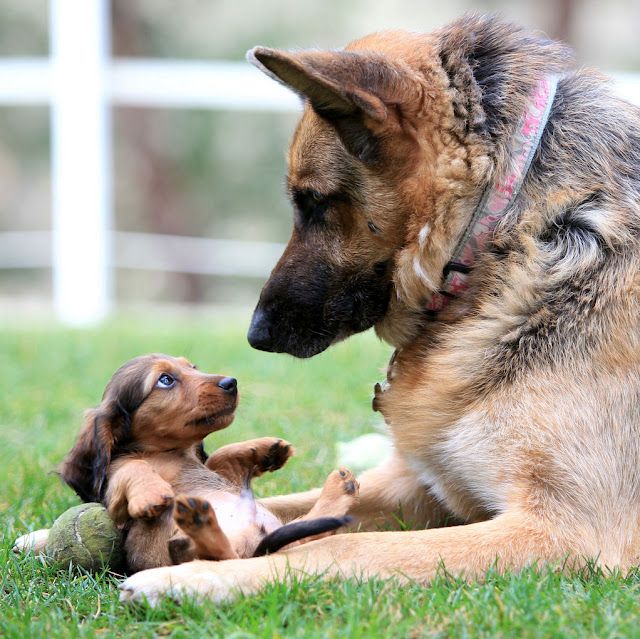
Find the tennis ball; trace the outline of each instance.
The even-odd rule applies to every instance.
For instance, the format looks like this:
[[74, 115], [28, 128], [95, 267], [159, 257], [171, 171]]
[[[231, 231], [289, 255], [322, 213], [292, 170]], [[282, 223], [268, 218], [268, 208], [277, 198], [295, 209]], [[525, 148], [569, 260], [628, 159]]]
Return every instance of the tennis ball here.
[[100, 503], [86, 503], [69, 509], [56, 519], [49, 533], [49, 537], [45, 549], [45, 555], [51, 564], [60, 568], [66, 568], [71, 564], [92, 571], [108, 568], [119, 571], [123, 565], [123, 556], [121, 535], [107, 511]]

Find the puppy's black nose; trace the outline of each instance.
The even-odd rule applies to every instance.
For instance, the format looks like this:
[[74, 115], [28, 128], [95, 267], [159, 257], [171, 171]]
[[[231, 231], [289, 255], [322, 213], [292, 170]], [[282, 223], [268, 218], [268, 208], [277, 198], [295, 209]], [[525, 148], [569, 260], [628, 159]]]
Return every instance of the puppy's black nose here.
[[229, 377], [225, 377], [218, 382], [218, 386], [224, 390], [224, 391], [229, 393], [233, 393], [237, 391], [237, 379]]
[[251, 346], [256, 349], [269, 352], [273, 352], [273, 339], [271, 331], [271, 323], [265, 311], [258, 306], [254, 312], [248, 334], [248, 340]]

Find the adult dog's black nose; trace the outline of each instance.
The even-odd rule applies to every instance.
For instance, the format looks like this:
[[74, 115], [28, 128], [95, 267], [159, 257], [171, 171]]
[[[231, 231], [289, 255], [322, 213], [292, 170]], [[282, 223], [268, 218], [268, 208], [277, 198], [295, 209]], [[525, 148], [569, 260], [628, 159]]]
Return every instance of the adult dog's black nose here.
[[273, 340], [270, 323], [269, 319], [265, 311], [258, 307], [254, 312], [248, 334], [248, 341], [253, 348], [269, 352], [273, 352]]
[[218, 382], [218, 386], [224, 390], [224, 391], [229, 393], [233, 393], [237, 391], [237, 379], [229, 377], [225, 377]]

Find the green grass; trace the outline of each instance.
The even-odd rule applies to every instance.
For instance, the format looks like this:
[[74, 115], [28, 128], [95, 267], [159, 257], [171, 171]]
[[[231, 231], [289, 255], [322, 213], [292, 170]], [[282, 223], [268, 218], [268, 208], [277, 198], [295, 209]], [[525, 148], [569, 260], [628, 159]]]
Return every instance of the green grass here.
[[205, 370], [238, 376], [242, 397], [236, 420], [230, 428], [208, 438], [207, 449], [252, 436], [272, 435], [285, 437], [297, 445], [297, 455], [283, 470], [256, 481], [256, 487], [263, 495], [307, 488], [319, 484], [334, 465], [335, 443], [372, 430], [378, 419], [370, 409], [371, 389], [388, 357], [388, 350], [371, 335], [359, 336], [307, 362], [251, 351], [244, 338], [245, 318], [231, 317], [208, 322], [160, 314], [142, 319], [122, 318], [93, 331], [70, 331], [58, 327], [3, 325], [0, 337], [0, 378], [2, 386], [0, 409], [0, 507], [3, 537], [0, 547], [0, 637], [227, 637], [640, 637], [640, 573], [607, 576], [594, 569], [571, 575], [532, 569], [518, 575], [488, 575], [482, 583], [467, 584], [443, 574], [431, 587], [400, 586], [392, 582], [306, 580], [289, 585], [274, 584], [260, 594], [226, 606], [166, 603], [154, 610], [144, 606], [126, 607], [118, 603], [117, 583], [111, 576], [53, 572], [34, 557], [15, 557], [11, 551], [12, 539], [26, 531], [49, 526], [58, 514], [79, 501], [52, 472], [71, 445], [85, 408], [97, 403], [107, 380], [118, 365], [138, 353], [157, 351], [186, 355]]

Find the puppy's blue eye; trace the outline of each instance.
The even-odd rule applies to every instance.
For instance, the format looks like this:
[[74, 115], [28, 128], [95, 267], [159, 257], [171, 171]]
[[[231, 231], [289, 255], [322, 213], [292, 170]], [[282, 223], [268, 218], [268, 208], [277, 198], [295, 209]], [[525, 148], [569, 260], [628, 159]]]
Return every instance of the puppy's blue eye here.
[[157, 388], [167, 389], [171, 388], [175, 385], [176, 381], [171, 375], [164, 373], [158, 378], [156, 385]]

